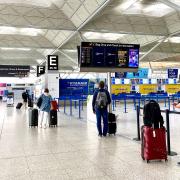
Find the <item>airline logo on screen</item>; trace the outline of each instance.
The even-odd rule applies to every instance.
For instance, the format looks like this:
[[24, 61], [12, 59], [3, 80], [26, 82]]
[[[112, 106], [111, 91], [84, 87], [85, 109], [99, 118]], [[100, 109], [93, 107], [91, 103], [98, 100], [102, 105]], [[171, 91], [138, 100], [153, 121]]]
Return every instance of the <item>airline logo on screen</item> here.
[[45, 66], [37, 66], [37, 77], [39, 77], [41, 75], [45, 74]]
[[48, 55], [48, 70], [58, 70], [58, 55]]

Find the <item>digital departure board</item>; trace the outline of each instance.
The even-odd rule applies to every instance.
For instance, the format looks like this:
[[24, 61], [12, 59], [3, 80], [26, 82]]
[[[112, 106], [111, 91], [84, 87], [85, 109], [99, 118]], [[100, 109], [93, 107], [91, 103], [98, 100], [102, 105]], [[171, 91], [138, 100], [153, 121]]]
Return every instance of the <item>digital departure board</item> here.
[[120, 72], [134, 72], [138, 70], [139, 64], [139, 50], [140, 46], [139, 45], [131, 44], [121, 44], [107, 43], [87, 42], [83, 42], [81, 43], [80, 52], [80, 71], [85, 71], [90, 72], [88, 71], [95, 72], [113, 72], [117, 71], [118, 68]]

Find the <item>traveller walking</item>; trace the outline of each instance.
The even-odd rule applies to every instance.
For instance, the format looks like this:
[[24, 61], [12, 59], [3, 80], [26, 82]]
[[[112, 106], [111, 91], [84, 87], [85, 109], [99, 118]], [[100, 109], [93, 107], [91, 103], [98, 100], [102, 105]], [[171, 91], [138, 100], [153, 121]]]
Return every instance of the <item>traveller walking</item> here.
[[25, 109], [26, 109], [29, 95], [27, 90], [23, 92], [22, 95], [23, 103], [25, 107]]
[[[100, 137], [105, 136], [107, 135], [108, 129], [108, 112], [107, 108], [108, 106], [111, 102], [110, 94], [109, 93], [104, 87], [105, 87], [105, 84], [102, 80], [99, 84], [99, 89], [98, 89], [94, 92], [92, 105], [93, 111], [96, 115], [97, 121], [97, 127], [99, 134]], [[103, 118], [103, 130], [102, 132], [101, 118]]]
[[[49, 95], [49, 90], [47, 88], [43, 91], [45, 92], [40, 96], [38, 100], [40, 102], [41, 100], [40, 106], [39, 104], [40, 111], [39, 116], [40, 122], [39, 126], [40, 126], [41, 129], [43, 125], [45, 129], [47, 126], [49, 115], [49, 113], [50, 111], [52, 98], [50, 94]], [[37, 104], [38, 106], [38, 103]]]

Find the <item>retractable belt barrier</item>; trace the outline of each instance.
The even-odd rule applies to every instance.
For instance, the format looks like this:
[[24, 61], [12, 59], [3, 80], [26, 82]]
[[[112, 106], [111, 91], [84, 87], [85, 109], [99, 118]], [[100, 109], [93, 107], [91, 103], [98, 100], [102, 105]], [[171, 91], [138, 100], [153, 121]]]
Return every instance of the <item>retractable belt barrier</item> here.
[[77, 102], [78, 104], [78, 116], [80, 120], [81, 116], [81, 111], [83, 110], [84, 102], [88, 101], [87, 100], [87, 96], [79, 96], [81, 97], [73, 96], [62, 96], [59, 98], [54, 98], [58, 100], [58, 109], [60, 106], [60, 101], [63, 101], [64, 110], [64, 114], [66, 114], [66, 110], [67, 102], [69, 102], [69, 115], [72, 116], [73, 116], [73, 101], [74, 103], [74, 108], [77, 109]]
[[[178, 155], [176, 154], [178, 153], [171, 151], [171, 145], [170, 130], [169, 115], [172, 114], [179, 114], [180, 116], [180, 112], [172, 111], [171, 111], [168, 109], [164, 110], [161, 110], [162, 113], [166, 113], [166, 130], [167, 134], [166, 132], [167, 144], [167, 148], [168, 154], [169, 156], [173, 156]], [[134, 138], [134, 140], [139, 141], [141, 140], [140, 133], [140, 109], [144, 109], [142, 107], [138, 106], [136, 107], [137, 115], [137, 136], [138, 137]]]
[[[168, 103], [168, 108], [170, 111], [170, 95], [169, 97], [167, 93], [151, 93], [147, 95], [142, 95], [139, 93], [121, 93], [123, 94], [116, 95], [112, 94], [112, 108], [114, 112], [115, 110], [117, 100], [118, 101], [123, 101], [124, 103], [124, 113], [127, 113], [127, 100], [133, 100], [134, 108], [136, 110], [137, 103], [139, 107], [142, 102], [143, 106], [148, 99], [148, 101], [150, 100], [156, 100], [158, 103], [160, 100], [164, 100], [164, 106], [167, 107], [167, 101]], [[179, 97], [180, 99], [180, 95], [179, 93]]]

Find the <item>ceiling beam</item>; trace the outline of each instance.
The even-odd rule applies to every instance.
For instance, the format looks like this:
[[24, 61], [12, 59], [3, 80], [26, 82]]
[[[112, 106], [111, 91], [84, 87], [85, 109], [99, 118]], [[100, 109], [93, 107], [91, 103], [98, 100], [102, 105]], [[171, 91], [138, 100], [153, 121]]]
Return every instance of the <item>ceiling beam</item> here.
[[66, 57], [72, 62], [75, 64], [78, 64], [78, 61], [77, 61], [69, 56], [69, 55], [65, 53], [61, 50], [58, 50], [58, 52], [59, 52]]
[[103, 2], [102, 5], [99, 6], [98, 9], [95, 10], [82, 24], [72, 33], [71, 33], [69, 37], [57, 47], [58, 48], [51, 53], [53, 54], [64, 45], [73, 37], [85, 26], [88, 22], [94, 18], [94, 16], [95, 16], [103, 9], [113, 0], [105, 0], [104, 4]]

